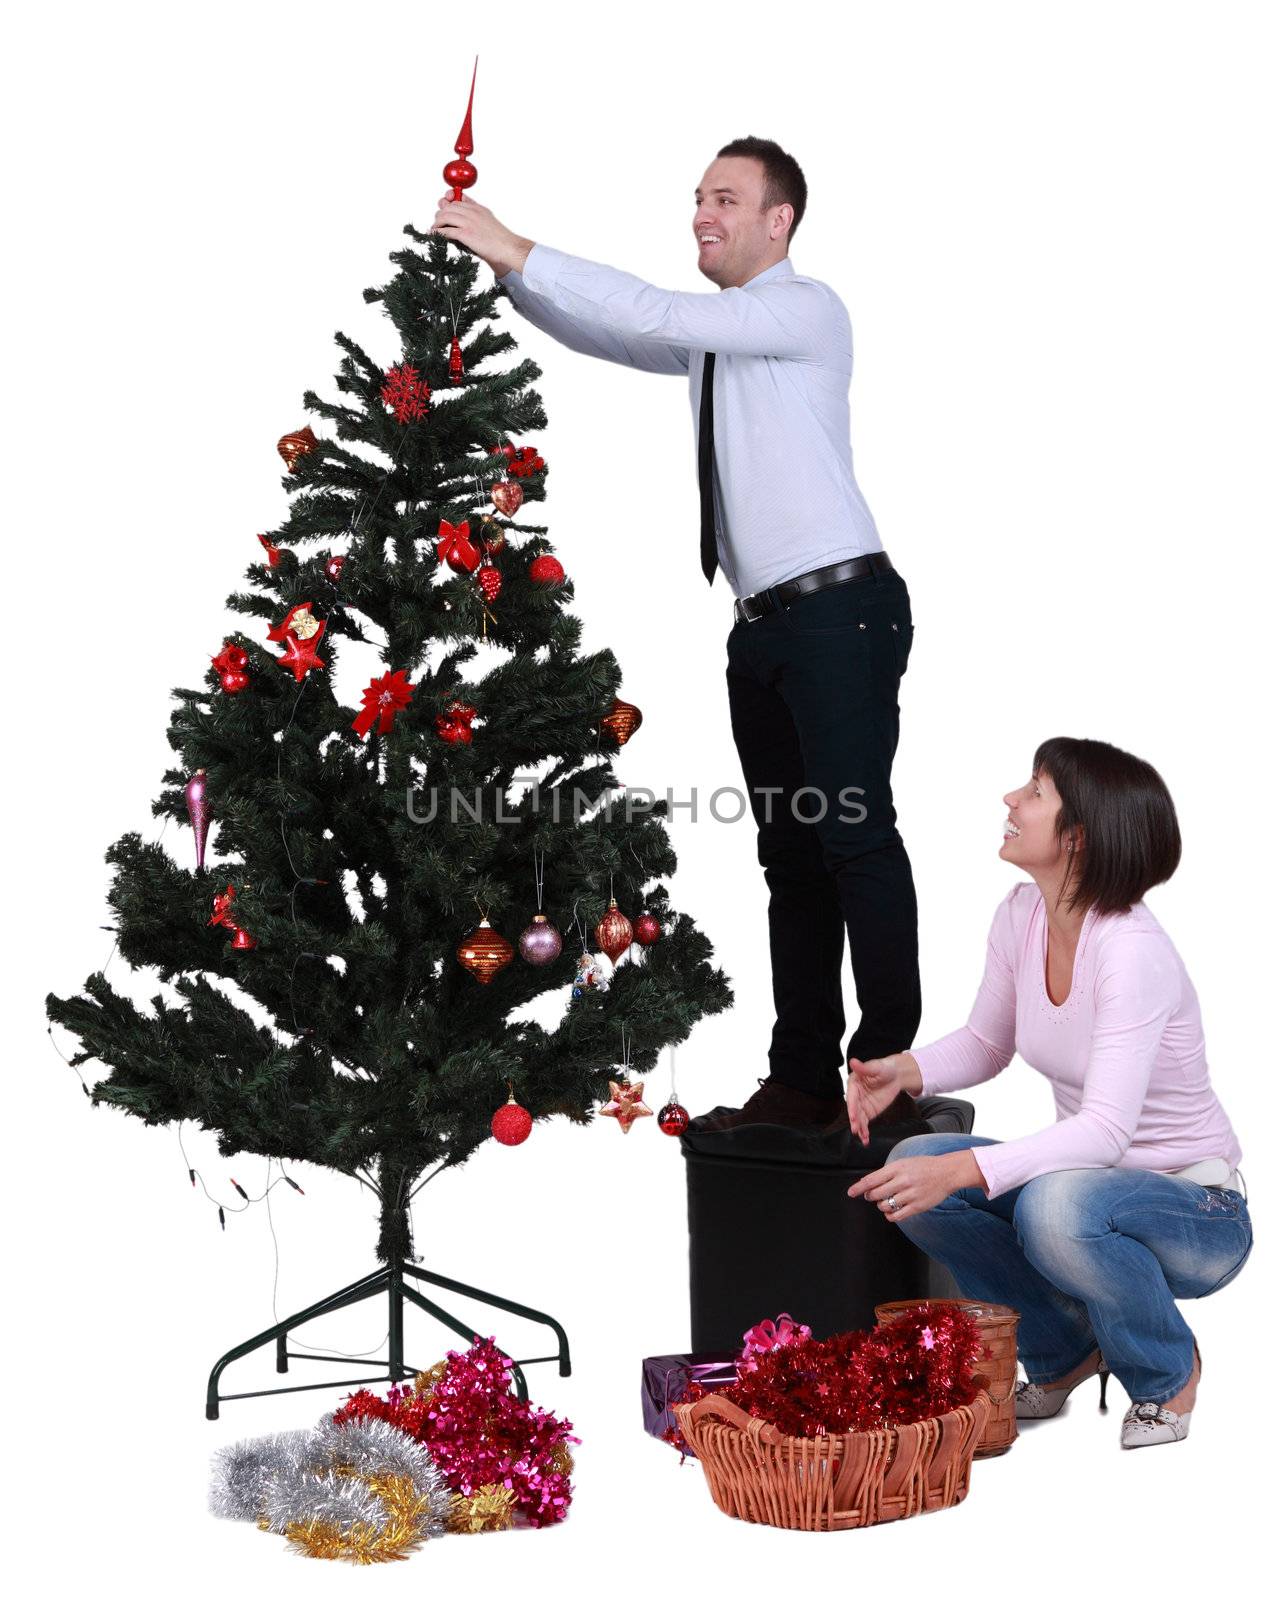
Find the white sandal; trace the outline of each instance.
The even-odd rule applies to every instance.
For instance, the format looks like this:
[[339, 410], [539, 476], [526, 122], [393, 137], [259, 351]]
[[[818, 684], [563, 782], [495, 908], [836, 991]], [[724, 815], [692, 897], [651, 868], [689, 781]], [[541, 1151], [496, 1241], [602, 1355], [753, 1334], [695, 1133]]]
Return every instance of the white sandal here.
[[1105, 1360], [1100, 1353], [1096, 1369], [1067, 1386], [1022, 1381], [1016, 1386], [1014, 1401], [1016, 1419], [1031, 1420], [1052, 1417], [1060, 1412], [1072, 1390], [1089, 1377], [1098, 1376], [1101, 1384], [1099, 1410], [1106, 1411], [1106, 1390], [1109, 1373]]
[[[1122, 1448], [1128, 1449], [1163, 1443], [1180, 1441], [1188, 1436], [1192, 1411], [1178, 1413], [1163, 1405], [1152, 1402], [1133, 1402], [1126, 1411], [1122, 1424], [1120, 1443]], [[1202, 1377], [1202, 1362], [1196, 1340], [1194, 1346], [1197, 1376]]]

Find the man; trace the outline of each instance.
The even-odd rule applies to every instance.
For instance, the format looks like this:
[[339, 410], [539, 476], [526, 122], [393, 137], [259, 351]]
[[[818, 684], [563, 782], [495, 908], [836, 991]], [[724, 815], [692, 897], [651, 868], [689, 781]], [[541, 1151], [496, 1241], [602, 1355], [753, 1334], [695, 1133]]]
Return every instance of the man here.
[[897, 827], [889, 780], [899, 727], [898, 689], [913, 639], [908, 593], [885, 553], [852, 469], [848, 392], [853, 361], [847, 308], [826, 284], [795, 273], [787, 250], [806, 208], [806, 184], [797, 162], [772, 141], [745, 137], [721, 148], [695, 192], [693, 224], [700, 270], [722, 293], [679, 293], [514, 234], [470, 197], [441, 199], [433, 227], [487, 261], [523, 317], [575, 351], [654, 372], [687, 376], [698, 450], [703, 571], [710, 584], [718, 564], [737, 597], [726, 668], [732, 728], [757, 825], [757, 849], [769, 891], [769, 928], [775, 1010], [768, 1075], [739, 1111], [718, 1108], [695, 1122], [714, 1129], [750, 1123], [821, 1126], [841, 1119], [842, 961], [846, 928], [861, 1019], [849, 1043], [849, 1058], [862, 1061], [901, 1052], [911, 1045], [920, 1017], [916, 901], [910, 866]]

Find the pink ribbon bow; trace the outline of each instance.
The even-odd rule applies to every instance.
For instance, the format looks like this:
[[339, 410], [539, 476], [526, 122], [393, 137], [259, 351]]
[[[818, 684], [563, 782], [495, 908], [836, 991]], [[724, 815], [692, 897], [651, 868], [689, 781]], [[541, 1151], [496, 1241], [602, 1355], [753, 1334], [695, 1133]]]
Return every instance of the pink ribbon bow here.
[[779, 1314], [776, 1320], [766, 1319], [745, 1331], [743, 1352], [736, 1364], [740, 1370], [748, 1371], [754, 1368], [759, 1355], [779, 1347], [800, 1344], [812, 1337], [811, 1329], [807, 1325], [797, 1324], [788, 1312]]

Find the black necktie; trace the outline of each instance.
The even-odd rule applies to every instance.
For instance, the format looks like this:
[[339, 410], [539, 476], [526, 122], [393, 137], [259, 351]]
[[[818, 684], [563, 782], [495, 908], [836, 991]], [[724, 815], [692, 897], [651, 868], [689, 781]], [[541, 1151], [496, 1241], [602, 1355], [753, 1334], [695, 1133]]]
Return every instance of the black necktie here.
[[713, 379], [716, 353], [707, 352], [703, 372], [699, 425], [699, 452], [698, 463], [701, 509], [701, 558], [703, 571], [708, 583], [712, 583], [717, 565], [715, 529], [714, 490]]

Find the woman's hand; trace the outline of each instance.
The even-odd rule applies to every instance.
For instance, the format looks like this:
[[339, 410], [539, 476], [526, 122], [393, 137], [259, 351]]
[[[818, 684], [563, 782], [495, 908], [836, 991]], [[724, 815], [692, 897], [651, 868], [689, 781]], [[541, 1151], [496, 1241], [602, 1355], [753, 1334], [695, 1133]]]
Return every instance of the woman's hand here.
[[932, 1156], [914, 1156], [897, 1159], [867, 1174], [847, 1190], [849, 1197], [862, 1197], [877, 1203], [887, 1221], [901, 1221], [935, 1206], [956, 1190], [963, 1187], [984, 1187], [983, 1178], [970, 1148]]
[[458, 241], [491, 266], [495, 275], [499, 278], [513, 268], [521, 271], [533, 242], [515, 235], [498, 220], [490, 210], [465, 194], [459, 202], [454, 199], [454, 192], [450, 187], [440, 198], [431, 231]]
[[917, 1094], [922, 1088], [921, 1073], [910, 1051], [862, 1062], [854, 1057], [850, 1061], [851, 1073], [847, 1084], [846, 1101], [851, 1129], [864, 1145], [869, 1145], [869, 1124], [891, 1104], [902, 1089]]

